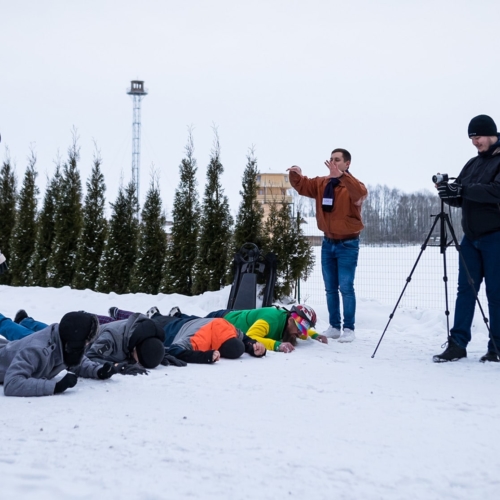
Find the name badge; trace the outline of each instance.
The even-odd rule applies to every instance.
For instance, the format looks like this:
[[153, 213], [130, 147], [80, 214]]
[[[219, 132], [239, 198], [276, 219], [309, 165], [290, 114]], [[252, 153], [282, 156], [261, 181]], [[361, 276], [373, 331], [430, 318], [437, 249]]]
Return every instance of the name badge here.
[[322, 204], [322, 205], [326, 206], [330, 206], [333, 205], [333, 197], [332, 199], [324, 198], [323, 197]]

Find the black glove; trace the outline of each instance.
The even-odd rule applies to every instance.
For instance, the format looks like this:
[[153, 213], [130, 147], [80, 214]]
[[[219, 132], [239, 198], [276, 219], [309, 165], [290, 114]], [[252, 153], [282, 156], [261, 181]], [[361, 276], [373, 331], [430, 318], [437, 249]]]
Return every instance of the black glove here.
[[131, 375], [135, 376], [139, 374], [144, 374], [148, 375], [148, 371], [144, 368], [138, 364], [130, 364], [126, 362], [122, 362], [114, 366], [114, 373], [119, 373], [123, 375]]
[[462, 186], [457, 183], [446, 183], [444, 182], [439, 184], [437, 188], [440, 199], [460, 198], [462, 195]]
[[163, 366], [167, 366], [171, 365], [179, 367], [182, 367], [187, 366], [186, 362], [179, 359], [174, 356], [167, 354], [165, 354], [163, 359], [161, 363]]
[[71, 388], [75, 386], [77, 382], [77, 377], [75, 374], [68, 372], [63, 378], [56, 383], [55, 387], [54, 394], [59, 394], [65, 391], [66, 389]]
[[102, 367], [98, 369], [97, 373], [97, 377], [101, 380], [105, 380], [110, 378], [113, 374], [117, 373], [113, 364], [109, 362], [108, 362], [101, 366]]

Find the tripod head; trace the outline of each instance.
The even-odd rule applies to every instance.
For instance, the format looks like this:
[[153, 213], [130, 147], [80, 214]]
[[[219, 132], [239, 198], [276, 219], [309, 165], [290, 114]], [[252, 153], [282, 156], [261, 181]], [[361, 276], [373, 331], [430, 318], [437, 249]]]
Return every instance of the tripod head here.
[[431, 214], [435, 219], [433, 226], [434, 229], [439, 221], [439, 241], [440, 253], [443, 254], [449, 246], [450, 246], [454, 243], [453, 239], [448, 242], [448, 227], [453, 229], [450, 221], [449, 214], [445, 211], [444, 200], [440, 198], [440, 212], [437, 214]]

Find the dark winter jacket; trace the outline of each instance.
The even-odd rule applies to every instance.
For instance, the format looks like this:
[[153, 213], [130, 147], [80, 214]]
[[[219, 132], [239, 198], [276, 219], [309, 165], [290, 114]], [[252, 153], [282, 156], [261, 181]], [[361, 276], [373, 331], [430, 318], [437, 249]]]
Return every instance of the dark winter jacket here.
[[474, 240], [486, 234], [500, 230], [500, 141], [491, 147], [489, 151], [473, 158], [466, 164], [457, 178], [456, 182], [462, 185], [462, 198], [445, 200], [450, 206], [462, 207], [462, 226], [464, 233], [469, 239]]
[[[100, 326], [98, 336], [88, 349], [85, 354], [90, 360], [100, 363], [111, 362], [115, 363], [132, 360], [132, 351], [138, 344], [152, 335], [144, 336], [138, 325], [143, 321], [148, 319], [145, 315], [138, 313], [134, 313], [127, 319], [113, 322]], [[157, 328], [156, 337], [164, 343], [165, 335], [161, 328]]]
[[0, 337], [0, 381], [4, 386], [4, 392], [6, 396], [42, 396], [54, 394], [56, 382], [53, 378], [63, 370], [68, 369], [83, 377], [90, 378], [97, 378], [97, 371], [101, 365], [92, 362], [84, 357], [79, 367], [68, 367], [64, 364], [61, 340], [59, 334], [59, 324], [53, 324], [40, 331], [19, 340], [9, 341]]
[[201, 318], [194, 316], [189, 316], [184, 315], [169, 321], [164, 327], [166, 335], [165, 345], [167, 353], [185, 361], [189, 363], [212, 363], [212, 352], [219, 349], [224, 342], [232, 338], [238, 338], [244, 342], [246, 352], [250, 352], [251, 345], [254, 341], [246, 336], [239, 330], [222, 318]]

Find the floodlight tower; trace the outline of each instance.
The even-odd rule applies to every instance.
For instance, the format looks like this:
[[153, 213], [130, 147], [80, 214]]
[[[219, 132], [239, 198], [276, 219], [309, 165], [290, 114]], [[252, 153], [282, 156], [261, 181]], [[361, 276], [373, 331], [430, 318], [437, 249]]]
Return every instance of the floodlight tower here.
[[132, 96], [133, 100], [133, 125], [132, 152], [132, 178], [135, 183], [138, 203], [139, 203], [139, 189], [140, 153], [141, 118], [141, 100], [147, 95], [147, 91], [144, 87], [144, 81], [134, 80], [131, 83], [131, 87], [127, 90], [127, 94]]

